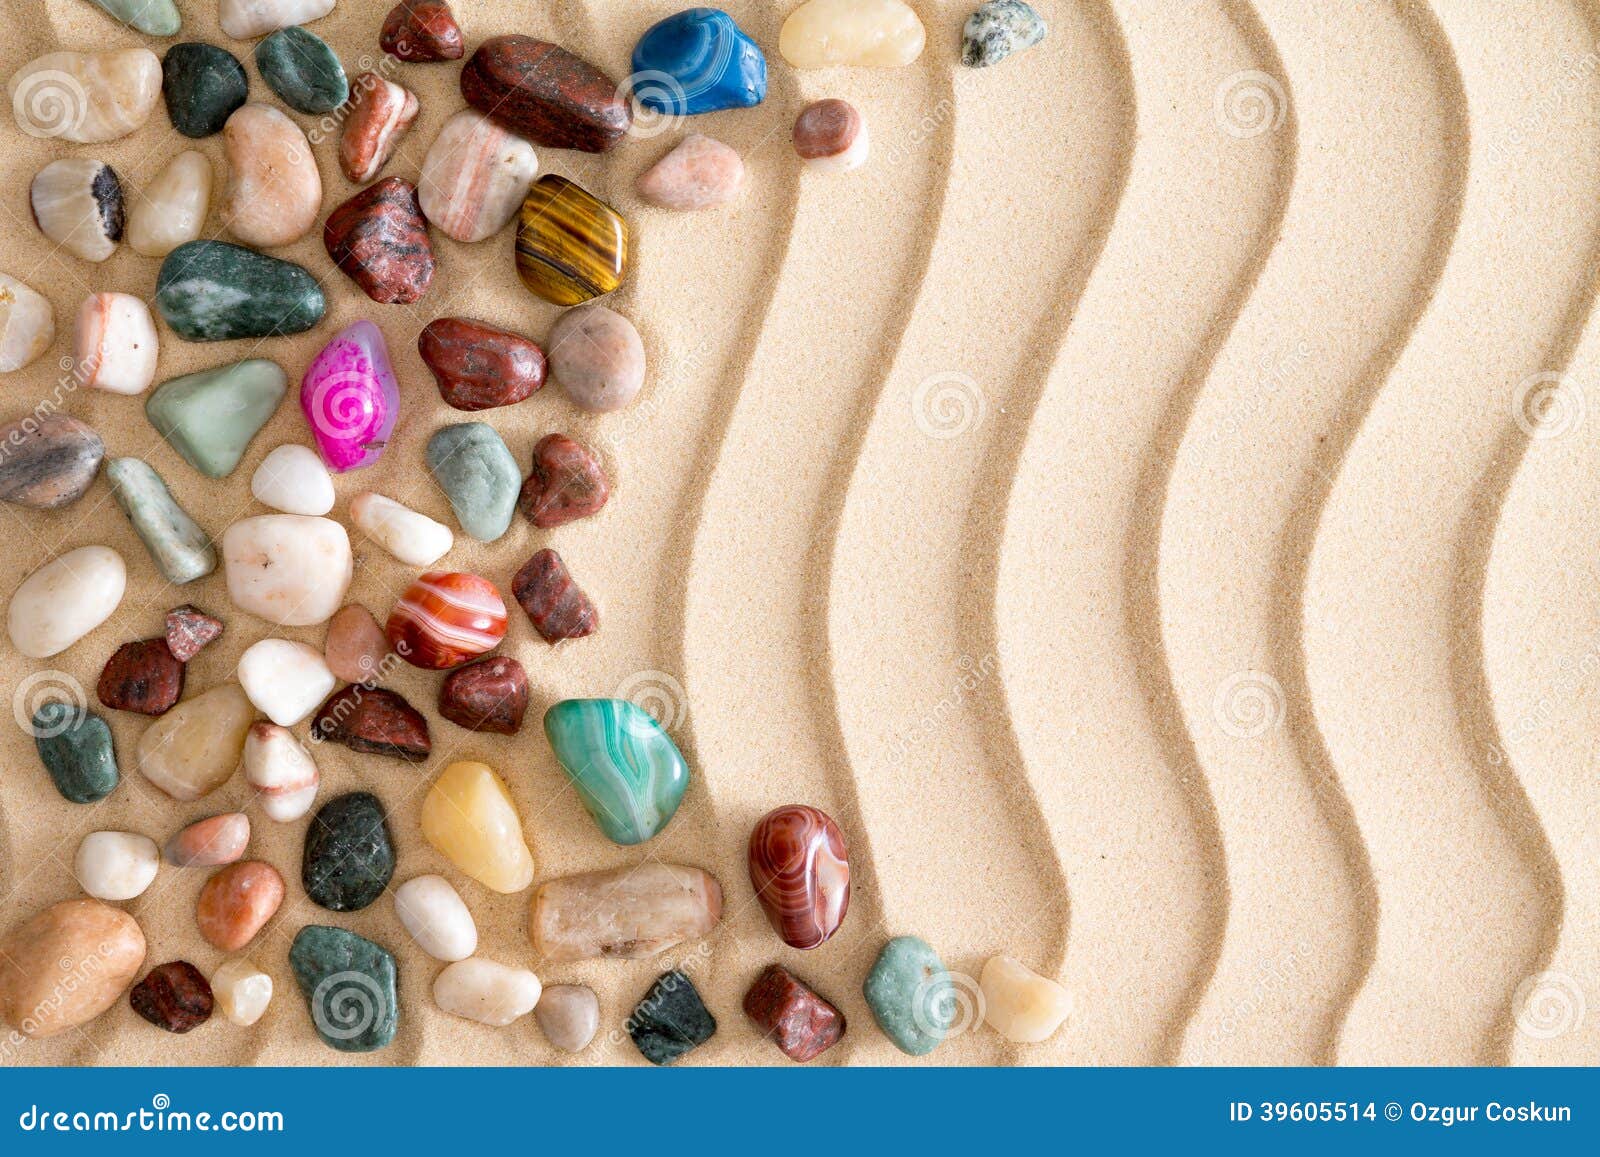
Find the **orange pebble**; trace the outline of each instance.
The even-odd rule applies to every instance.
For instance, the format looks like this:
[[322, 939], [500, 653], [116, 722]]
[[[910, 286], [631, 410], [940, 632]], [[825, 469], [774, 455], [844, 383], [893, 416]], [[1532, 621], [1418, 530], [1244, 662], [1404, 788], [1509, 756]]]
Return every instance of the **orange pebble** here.
[[211, 877], [203, 887], [197, 904], [196, 919], [201, 932], [207, 941], [223, 951], [236, 951], [245, 947], [277, 911], [284, 897], [285, 885], [279, 872], [269, 864], [259, 861], [243, 861], [229, 865]]

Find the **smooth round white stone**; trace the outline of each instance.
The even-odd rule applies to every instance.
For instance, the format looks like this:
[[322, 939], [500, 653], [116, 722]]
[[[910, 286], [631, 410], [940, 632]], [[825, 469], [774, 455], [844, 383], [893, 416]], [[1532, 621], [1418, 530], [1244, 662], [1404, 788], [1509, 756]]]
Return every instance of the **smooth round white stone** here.
[[100, 625], [117, 609], [126, 588], [126, 567], [119, 553], [105, 546], [84, 546], [68, 552], [37, 568], [19, 585], [9, 604], [7, 629], [11, 641], [22, 654], [31, 658], [46, 658], [62, 652]]
[[87, 386], [122, 395], [136, 395], [144, 392], [154, 380], [158, 353], [158, 339], [152, 315], [144, 301], [130, 293], [93, 293], [85, 299], [77, 316], [75, 338], [75, 375]]
[[986, 962], [980, 977], [980, 987], [983, 997], [986, 1022], [1008, 1040], [1018, 1043], [1036, 1043], [1048, 1039], [1072, 1012], [1072, 995], [1060, 984], [1041, 975], [1015, 959], [1003, 955], [993, 957]]
[[217, 968], [210, 979], [215, 1004], [229, 1022], [237, 1026], [248, 1027], [259, 1021], [269, 1005], [273, 994], [272, 978], [247, 958], [237, 958], [225, 962]]
[[103, 901], [126, 901], [141, 895], [155, 879], [160, 865], [160, 850], [151, 838], [134, 833], [114, 831], [98, 831], [87, 834], [80, 843], [74, 858], [74, 874], [87, 894]]
[[290, 444], [277, 447], [265, 457], [252, 476], [251, 492], [258, 501], [286, 513], [307, 516], [322, 516], [332, 510], [335, 502], [335, 492], [331, 475], [315, 451], [303, 445]]
[[234, 524], [223, 534], [222, 547], [229, 596], [237, 608], [283, 626], [302, 626], [323, 623], [342, 606], [353, 576], [353, 560], [347, 534], [341, 524], [325, 518], [280, 514], [252, 517]]
[[309, 716], [335, 687], [337, 681], [319, 651], [305, 643], [269, 637], [254, 644], [241, 655], [237, 668], [239, 681], [251, 703], [275, 723], [286, 728]]
[[351, 519], [364, 535], [376, 542], [398, 560], [412, 566], [429, 566], [444, 556], [453, 547], [453, 532], [446, 526], [389, 498], [373, 492], [365, 492], [355, 497], [350, 504]]
[[532, 1011], [537, 1004], [541, 990], [541, 983], [533, 972], [504, 965], [482, 958], [471, 958], [450, 964], [435, 979], [433, 993], [436, 1004], [445, 1012], [495, 1027], [503, 1027]]
[[472, 915], [456, 890], [444, 877], [430, 874], [416, 877], [394, 890], [394, 903], [400, 922], [422, 950], [435, 959], [448, 962], [461, 961], [473, 955], [477, 948], [478, 934]]
[[256, 793], [263, 812], [275, 822], [292, 822], [306, 814], [316, 797], [320, 781], [320, 773], [311, 755], [286, 727], [275, 723], [259, 722], [253, 724], [246, 738], [243, 755], [244, 774], [247, 782]]

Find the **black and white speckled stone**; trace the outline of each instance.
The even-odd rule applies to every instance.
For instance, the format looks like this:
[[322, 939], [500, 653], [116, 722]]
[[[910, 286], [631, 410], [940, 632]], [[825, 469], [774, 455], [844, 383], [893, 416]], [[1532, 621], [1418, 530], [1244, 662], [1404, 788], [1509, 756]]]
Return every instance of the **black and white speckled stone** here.
[[963, 31], [962, 63], [969, 67], [988, 67], [1013, 54], [1034, 46], [1044, 39], [1047, 31], [1046, 23], [1030, 5], [1019, 0], [990, 0], [968, 18]]

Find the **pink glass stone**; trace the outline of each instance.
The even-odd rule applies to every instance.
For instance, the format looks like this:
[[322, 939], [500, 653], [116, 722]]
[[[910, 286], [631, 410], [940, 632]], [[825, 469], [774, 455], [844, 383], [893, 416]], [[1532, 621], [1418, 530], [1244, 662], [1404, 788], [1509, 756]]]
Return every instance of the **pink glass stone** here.
[[334, 337], [313, 360], [302, 379], [300, 399], [321, 457], [332, 471], [342, 472], [370, 465], [380, 457], [393, 429], [399, 410], [399, 391], [381, 331], [370, 321], [357, 321]]

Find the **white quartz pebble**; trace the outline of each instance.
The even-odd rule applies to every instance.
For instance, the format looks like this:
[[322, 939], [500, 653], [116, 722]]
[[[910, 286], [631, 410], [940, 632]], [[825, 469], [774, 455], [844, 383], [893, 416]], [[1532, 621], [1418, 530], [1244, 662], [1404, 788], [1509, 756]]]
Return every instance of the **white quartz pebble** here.
[[237, 958], [225, 962], [217, 968], [210, 979], [210, 983], [216, 1007], [230, 1023], [244, 1028], [255, 1024], [264, 1014], [272, 999], [273, 985], [272, 978], [247, 958]]
[[126, 587], [126, 567], [120, 555], [106, 546], [84, 546], [63, 554], [36, 569], [17, 587], [8, 607], [8, 635], [22, 655], [32, 658], [47, 658], [67, 649], [110, 617], [120, 603]]
[[478, 936], [472, 915], [454, 887], [442, 876], [430, 874], [416, 877], [394, 890], [394, 903], [400, 922], [420, 948], [433, 958], [448, 962], [465, 960], [477, 950]]
[[164, 257], [180, 245], [196, 239], [200, 236], [210, 205], [214, 176], [211, 162], [202, 152], [187, 149], [174, 157], [132, 202], [127, 211], [125, 239], [136, 252], [147, 257]]
[[1072, 996], [1062, 985], [1041, 975], [1014, 959], [1003, 955], [991, 958], [984, 966], [980, 979], [980, 988], [983, 996], [986, 1022], [1008, 1040], [1018, 1043], [1035, 1043], [1047, 1040], [1072, 1012]]
[[262, 503], [289, 514], [312, 516], [324, 515], [333, 509], [335, 493], [331, 476], [317, 453], [307, 446], [288, 444], [276, 448], [265, 457], [252, 476], [251, 489], [253, 496]]
[[[57, 51], [34, 58], [13, 73], [6, 87], [17, 126], [30, 136], [74, 143], [95, 143], [116, 140], [143, 126], [161, 96], [162, 61], [148, 48], [138, 47], [91, 52]], [[12, 45], [24, 44], [42, 29], [34, 27], [20, 28], [12, 23]]]
[[228, 594], [237, 608], [283, 626], [302, 626], [323, 623], [342, 606], [353, 576], [353, 560], [347, 534], [341, 524], [325, 518], [280, 514], [247, 518], [229, 527], [222, 540]]
[[335, 8], [335, 0], [220, 0], [219, 21], [224, 32], [236, 39], [249, 39], [284, 28], [308, 23], [324, 17]]
[[145, 391], [154, 380], [158, 351], [157, 333], [150, 310], [142, 299], [126, 293], [108, 292], [92, 294], [85, 299], [77, 316], [74, 375], [85, 385], [122, 395], [136, 395]]
[[290, 726], [309, 716], [334, 688], [337, 681], [319, 651], [303, 642], [268, 637], [246, 648], [238, 663], [239, 682], [253, 705], [280, 726]]
[[258, 721], [252, 725], [246, 739], [243, 754], [244, 775], [268, 818], [278, 822], [291, 822], [305, 815], [315, 800], [320, 780], [320, 773], [311, 755], [286, 727], [278, 724]]
[[46, 298], [22, 282], [0, 272], [0, 373], [7, 373], [23, 368], [38, 358], [52, 344], [55, 334], [53, 309]]
[[435, 1002], [444, 1012], [496, 1027], [503, 1027], [532, 1011], [537, 1004], [541, 990], [540, 982], [534, 973], [481, 958], [471, 958], [450, 964], [435, 979], [433, 989]]
[[387, 497], [370, 491], [356, 496], [350, 503], [351, 521], [369, 538], [376, 542], [402, 563], [419, 567], [431, 565], [449, 552], [453, 544], [453, 533], [448, 527]]
[[74, 874], [85, 892], [95, 898], [107, 901], [126, 901], [141, 895], [155, 879], [159, 868], [160, 852], [154, 841], [144, 835], [115, 831], [98, 831], [87, 834], [80, 843], [74, 858]]

